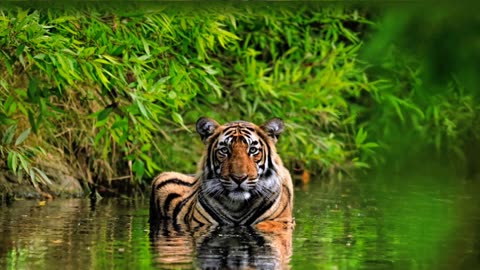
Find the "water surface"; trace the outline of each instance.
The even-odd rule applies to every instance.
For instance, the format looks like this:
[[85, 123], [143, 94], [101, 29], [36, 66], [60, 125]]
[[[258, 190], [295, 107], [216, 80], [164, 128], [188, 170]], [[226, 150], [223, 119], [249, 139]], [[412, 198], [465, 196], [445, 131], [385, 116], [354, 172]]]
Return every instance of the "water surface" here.
[[172, 269], [242, 269], [246, 268], [271, 269], [287, 268], [296, 269], [474, 269], [480, 266], [480, 217], [477, 181], [418, 176], [413, 177], [376, 175], [362, 178], [355, 181], [328, 182], [313, 178], [310, 185], [296, 188], [295, 209], [296, 228], [293, 232], [265, 233], [249, 228], [217, 228], [191, 233], [165, 228], [161, 230], [151, 230], [148, 223], [148, 198], [138, 199], [102, 199], [94, 205], [88, 199], [58, 199], [46, 202], [19, 199], [9, 206], [1, 205], [0, 210], [0, 269], [50, 269], [54, 268], [71, 269], [147, 269], [151, 268]]

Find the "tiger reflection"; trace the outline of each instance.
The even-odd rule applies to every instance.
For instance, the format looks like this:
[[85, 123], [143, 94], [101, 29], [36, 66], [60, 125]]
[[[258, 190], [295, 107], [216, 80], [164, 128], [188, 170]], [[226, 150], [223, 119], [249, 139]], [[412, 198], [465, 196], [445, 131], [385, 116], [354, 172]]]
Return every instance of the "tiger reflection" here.
[[292, 251], [292, 228], [288, 227], [267, 231], [247, 226], [231, 226], [201, 227], [191, 232], [182, 228], [167, 228], [167, 225], [152, 226], [150, 236], [155, 258], [161, 268], [180, 269], [188, 269], [193, 267], [201, 269], [289, 269], [288, 265]]

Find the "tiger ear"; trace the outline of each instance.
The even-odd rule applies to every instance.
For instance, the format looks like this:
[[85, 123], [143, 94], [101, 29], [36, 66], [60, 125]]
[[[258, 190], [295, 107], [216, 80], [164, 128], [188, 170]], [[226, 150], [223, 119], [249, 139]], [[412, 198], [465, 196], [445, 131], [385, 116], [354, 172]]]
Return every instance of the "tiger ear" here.
[[207, 139], [213, 134], [215, 130], [219, 125], [215, 120], [206, 117], [202, 117], [197, 120], [196, 126], [196, 130], [197, 132], [200, 136], [203, 142], [206, 143]]
[[281, 133], [283, 132], [284, 128], [284, 121], [279, 118], [273, 118], [262, 125], [261, 128], [266, 132], [268, 136], [272, 138], [274, 143], [276, 143]]

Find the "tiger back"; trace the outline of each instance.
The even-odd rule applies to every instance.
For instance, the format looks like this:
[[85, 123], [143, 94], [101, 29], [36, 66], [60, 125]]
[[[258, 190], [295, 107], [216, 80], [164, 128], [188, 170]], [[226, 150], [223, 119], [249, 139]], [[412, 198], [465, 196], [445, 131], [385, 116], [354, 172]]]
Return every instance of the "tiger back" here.
[[174, 172], [162, 173], [153, 180], [150, 208], [150, 222], [167, 222], [177, 226], [184, 226], [189, 228], [206, 225], [255, 225], [270, 228], [277, 226], [288, 226], [293, 224], [292, 212], [293, 202], [293, 187], [290, 175], [276, 151], [275, 144], [284, 128], [283, 121], [277, 118], [272, 119], [260, 126], [244, 121], [235, 121], [221, 125], [209, 118], [202, 117], [197, 121], [196, 129], [206, 147], [204, 154], [199, 163], [197, 174], [192, 176]]

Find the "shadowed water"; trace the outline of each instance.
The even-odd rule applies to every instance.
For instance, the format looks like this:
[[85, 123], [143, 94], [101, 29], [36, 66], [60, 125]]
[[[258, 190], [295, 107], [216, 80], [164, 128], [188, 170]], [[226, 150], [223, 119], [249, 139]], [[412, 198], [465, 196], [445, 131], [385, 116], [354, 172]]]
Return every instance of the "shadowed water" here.
[[480, 214], [477, 182], [436, 177], [414, 176], [406, 177], [399, 175], [388, 178], [384, 175], [374, 175], [353, 181], [325, 182], [313, 178], [309, 186], [297, 187], [295, 202], [296, 227], [294, 231], [279, 231], [275, 233], [266, 233], [243, 227], [208, 228], [192, 232], [167, 227], [151, 228], [148, 223], [148, 199], [103, 199], [93, 205], [86, 199], [58, 199], [44, 203], [36, 201], [19, 200], [8, 206], [2, 205], [0, 209], [0, 269], [50, 269], [60, 267], [64, 269], [146, 269], [151, 268], [176, 269], [382, 269], [474, 269], [480, 265]]

